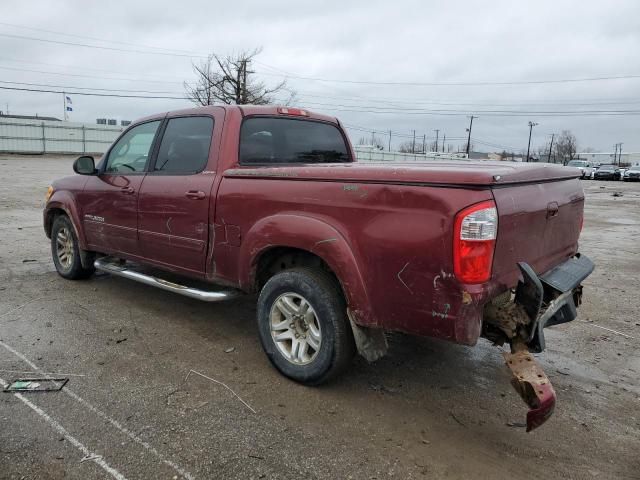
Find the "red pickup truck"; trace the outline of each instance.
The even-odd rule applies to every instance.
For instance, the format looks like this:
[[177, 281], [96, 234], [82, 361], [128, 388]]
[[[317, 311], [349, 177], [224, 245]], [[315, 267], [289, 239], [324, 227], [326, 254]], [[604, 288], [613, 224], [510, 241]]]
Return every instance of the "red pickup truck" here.
[[245, 293], [259, 293], [257, 315], [259, 337], [269, 359], [281, 373], [301, 383], [320, 384], [344, 370], [356, 351], [372, 362], [386, 352], [385, 331], [398, 331], [474, 345], [480, 336], [511, 347], [504, 357], [514, 376], [512, 383], [529, 406], [527, 429], [535, 428], [550, 416], [556, 403], [554, 390], [530, 353], [544, 350], [544, 327], [573, 320], [582, 295], [581, 281], [593, 271], [592, 261], [577, 252], [585, 202], [578, 171], [550, 165], [476, 162], [457, 160], [404, 164], [359, 163], [338, 119], [295, 108], [244, 106], [212, 106], [158, 114], [135, 122], [114, 142], [96, 167], [93, 157], [82, 156], [73, 163], [77, 175], [57, 180], [48, 190], [43, 219], [57, 273], [68, 279], [88, 278], [96, 269], [206, 301], [221, 301]]

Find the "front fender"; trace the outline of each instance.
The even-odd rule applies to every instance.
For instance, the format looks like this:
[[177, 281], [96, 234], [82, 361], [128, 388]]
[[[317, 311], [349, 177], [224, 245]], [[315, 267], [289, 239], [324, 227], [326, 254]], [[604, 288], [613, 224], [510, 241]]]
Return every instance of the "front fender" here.
[[71, 193], [67, 191], [56, 191], [46, 204], [43, 213], [43, 219], [45, 232], [49, 238], [54, 215], [56, 210], [62, 210], [67, 215], [71, 222], [80, 248], [86, 250], [87, 246], [86, 240], [79, 213], [73, 197]]
[[381, 326], [379, 319], [374, 317], [360, 270], [358, 262], [348, 241], [336, 228], [322, 220], [312, 217], [294, 214], [278, 214], [261, 219], [248, 231], [242, 243], [240, 254], [239, 276], [242, 289], [249, 290], [254, 285], [258, 261], [262, 255], [272, 248], [287, 247], [305, 250], [318, 256], [325, 262], [338, 278], [344, 291], [349, 308], [356, 322], [363, 326]]

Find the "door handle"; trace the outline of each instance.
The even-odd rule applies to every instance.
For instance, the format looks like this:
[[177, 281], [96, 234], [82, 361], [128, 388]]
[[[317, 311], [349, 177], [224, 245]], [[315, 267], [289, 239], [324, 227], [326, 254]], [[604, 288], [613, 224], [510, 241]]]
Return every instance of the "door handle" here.
[[191, 190], [185, 193], [185, 197], [192, 199], [200, 200], [205, 198], [205, 193], [201, 191], [197, 191]]
[[122, 187], [121, 190], [121, 192], [125, 194], [130, 194], [128, 195], [135, 193], [135, 190], [131, 187]]

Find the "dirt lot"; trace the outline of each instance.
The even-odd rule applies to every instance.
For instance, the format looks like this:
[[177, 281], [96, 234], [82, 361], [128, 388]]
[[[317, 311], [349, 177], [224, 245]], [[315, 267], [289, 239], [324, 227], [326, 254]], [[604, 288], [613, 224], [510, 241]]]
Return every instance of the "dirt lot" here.
[[[213, 306], [103, 274], [84, 282], [66, 282], [55, 273], [41, 223], [43, 195], [50, 180], [71, 173], [71, 159], [0, 157], [0, 379], [8, 381], [24, 372], [61, 372], [71, 378], [66, 388], [58, 393], [0, 394], [0, 478], [8, 478], [434, 478], [563, 478], [640, 479], [640, 355], [640, 298], [637, 291], [640, 268], [640, 184], [586, 181], [587, 209], [581, 249], [597, 263], [597, 271], [587, 280], [579, 320], [546, 330], [548, 350], [538, 357], [558, 391], [555, 416], [543, 427], [527, 435], [521, 425], [526, 409], [510, 386], [500, 349], [483, 340], [473, 348], [393, 334], [389, 356], [370, 366], [359, 357], [346, 375], [322, 388], [306, 388], [286, 380], [269, 365], [258, 344], [253, 298]], [[225, 388], [196, 375], [185, 378], [191, 368], [226, 384], [255, 410], [254, 414]]]

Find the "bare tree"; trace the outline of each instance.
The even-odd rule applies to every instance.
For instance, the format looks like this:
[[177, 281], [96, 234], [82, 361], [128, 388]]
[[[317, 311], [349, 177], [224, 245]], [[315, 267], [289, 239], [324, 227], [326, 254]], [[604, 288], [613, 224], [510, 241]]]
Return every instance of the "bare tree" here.
[[212, 53], [207, 59], [198, 64], [191, 64], [197, 79], [192, 83], [183, 83], [188, 97], [192, 102], [201, 105], [211, 105], [217, 102], [221, 103], [242, 105], [247, 104], [261, 105], [275, 103], [275, 94], [286, 93], [289, 97], [280, 103], [288, 105], [295, 100], [296, 93], [288, 88], [285, 80], [271, 87], [267, 87], [264, 83], [253, 78], [255, 71], [251, 70], [251, 63], [261, 52], [261, 48], [224, 57]]
[[358, 145], [370, 145], [379, 150], [384, 150], [385, 148], [384, 144], [379, 138], [374, 135], [370, 138], [364, 136], [360, 137], [358, 141]]
[[555, 145], [555, 151], [559, 159], [565, 164], [569, 161], [573, 160], [577, 151], [577, 141], [575, 135], [574, 136], [570, 130], [563, 130], [561, 134], [559, 135]]
[[416, 153], [423, 154], [422, 142], [417, 141], [414, 143], [411, 139], [402, 143], [399, 147], [399, 151], [403, 153], [411, 153], [418, 154]]

